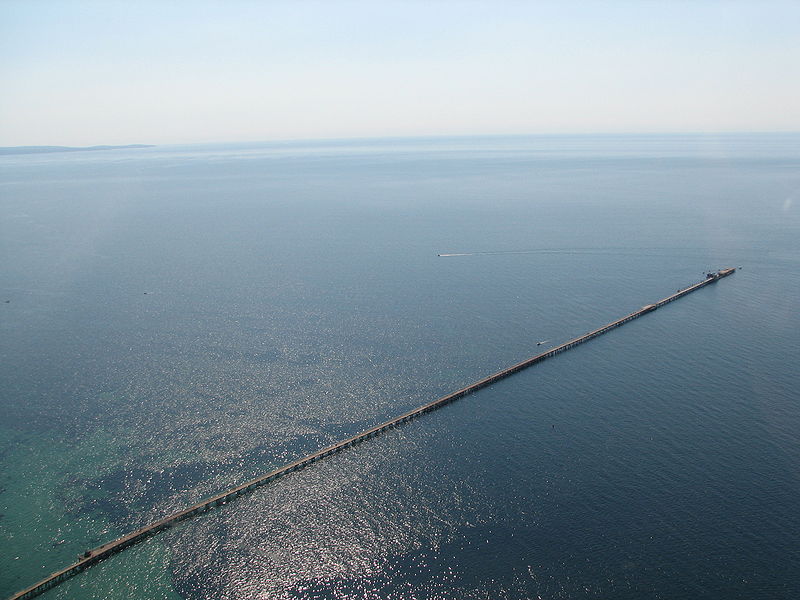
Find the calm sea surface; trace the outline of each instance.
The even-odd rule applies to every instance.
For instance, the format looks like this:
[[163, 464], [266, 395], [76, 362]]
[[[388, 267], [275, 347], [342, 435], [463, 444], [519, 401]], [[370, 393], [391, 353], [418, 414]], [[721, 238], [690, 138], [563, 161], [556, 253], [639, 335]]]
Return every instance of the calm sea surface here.
[[390, 598], [796, 599], [800, 591], [800, 135], [723, 136], [592, 136], [380, 140], [199, 146], [0, 157], [0, 597], [7, 596], [74, 560], [77, 554], [189, 504], [389, 418], [538, 352], [537, 341], [558, 344], [700, 280], [708, 269], [743, 267], [734, 275], [585, 345], [166, 532], [100, 564], [44, 595], [46, 599], [216, 600]]

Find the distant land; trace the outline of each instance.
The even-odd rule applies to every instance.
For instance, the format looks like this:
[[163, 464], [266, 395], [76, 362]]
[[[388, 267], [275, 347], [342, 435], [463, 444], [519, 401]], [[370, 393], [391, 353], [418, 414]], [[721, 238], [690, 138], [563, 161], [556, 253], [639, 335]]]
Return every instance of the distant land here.
[[64, 152], [95, 151], [126, 149], [137, 149], [154, 147], [154, 145], [140, 144], [132, 144], [130, 145], [122, 145], [118, 146], [108, 145], [104, 145], [85, 147], [49, 146], [27, 146], [5, 147], [0, 147], [0, 155], [25, 154]]

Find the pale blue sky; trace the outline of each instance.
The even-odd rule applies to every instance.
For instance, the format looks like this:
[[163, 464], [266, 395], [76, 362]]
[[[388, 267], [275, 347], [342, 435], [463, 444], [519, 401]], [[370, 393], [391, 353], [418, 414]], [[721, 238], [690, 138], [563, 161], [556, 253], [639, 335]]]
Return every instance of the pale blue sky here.
[[262, 1], [89, 1], [1, 0], [0, 9], [0, 145], [162, 143], [382, 136], [627, 132], [800, 131], [800, 1], [717, 2], [697, 0], [548, 2], [496, 1]]

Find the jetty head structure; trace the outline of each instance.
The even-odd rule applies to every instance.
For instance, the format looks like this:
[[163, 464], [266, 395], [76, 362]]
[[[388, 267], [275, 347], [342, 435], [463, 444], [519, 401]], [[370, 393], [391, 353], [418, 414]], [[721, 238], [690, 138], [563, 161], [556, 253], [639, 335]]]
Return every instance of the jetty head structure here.
[[511, 375], [561, 353], [653, 311], [690, 293], [700, 289], [734, 273], [736, 268], [726, 268], [715, 272], [708, 273], [705, 279], [652, 304], [647, 305], [621, 318], [479, 380], [469, 385], [383, 423], [285, 465], [261, 476], [195, 504], [82, 554], [76, 562], [50, 575], [41, 581], [12, 596], [9, 600], [26, 600], [39, 595], [97, 563], [179, 522], [222, 505], [242, 495], [292, 472], [297, 471], [329, 456], [475, 392]]

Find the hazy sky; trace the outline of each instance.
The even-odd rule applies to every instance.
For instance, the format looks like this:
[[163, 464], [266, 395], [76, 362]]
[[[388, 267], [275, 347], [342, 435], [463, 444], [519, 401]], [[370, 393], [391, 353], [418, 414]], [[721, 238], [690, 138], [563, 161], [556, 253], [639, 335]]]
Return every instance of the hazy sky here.
[[502, 1], [259, 1], [89, 1], [0, 0], [0, 145], [156, 143], [407, 135], [610, 132], [800, 131], [800, 0], [742, 2], [701, 0], [544, 2]]

